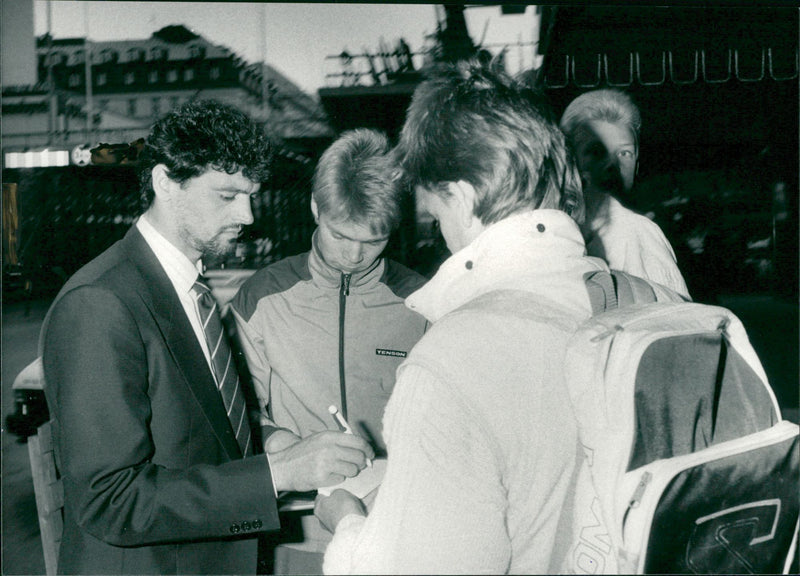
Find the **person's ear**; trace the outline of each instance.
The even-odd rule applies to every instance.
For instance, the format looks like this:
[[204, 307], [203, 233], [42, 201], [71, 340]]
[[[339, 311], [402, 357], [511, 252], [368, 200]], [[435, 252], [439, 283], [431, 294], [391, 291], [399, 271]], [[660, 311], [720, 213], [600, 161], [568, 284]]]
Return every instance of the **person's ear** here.
[[310, 204], [311, 206], [311, 210], [314, 217], [315, 222], [318, 226], [319, 222], [319, 211], [318, 206], [313, 196], [312, 195]]
[[170, 178], [167, 167], [163, 164], [158, 164], [152, 168], [151, 177], [153, 189], [156, 197], [162, 201], [167, 201], [170, 194], [174, 187], [179, 185], [175, 181]]
[[457, 182], [452, 182], [448, 184], [448, 188], [452, 196], [451, 199], [455, 204], [457, 212], [456, 213], [460, 223], [466, 228], [470, 228], [475, 220], [474, 209], [477, 198], [475, 188], [468, 182], [460, 180]]

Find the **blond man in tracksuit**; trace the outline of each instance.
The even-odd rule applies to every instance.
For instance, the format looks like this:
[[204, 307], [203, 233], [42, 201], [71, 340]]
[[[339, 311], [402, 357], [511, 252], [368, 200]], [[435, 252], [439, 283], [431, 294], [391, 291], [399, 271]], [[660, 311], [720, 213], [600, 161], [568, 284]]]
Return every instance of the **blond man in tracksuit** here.
[[[426, 330], [426, 318], [404, 306], [404, 299], [425, 283], [425, 277], [381, 255], [400, 219], [401, 192], [397, 180], [397, 171], [386, 136], [373, 130], [359, 129], [343, 133], [323, 154], [316, 168], [312, 189], [311, 209], [317, 224], [310, 251], [267, 266], [248, 278], [230, 304], [260, 407], [261, 428], [265, 453], [275, 453], [323, 431], [339, 429], [328, 408], [335, 405], [357, 434], [369, 439], [378, 456], [386, 450], [381, 430], [383, 413], [394, 386], [396, 369]], [[331, 535], [321, 528], [313, 515], [302, 517], [303, 544], [282, 544], [275, 552], [275, 573], [322, 573], [322, 553]]]
[[315, 171], [310, 207], [317, 223], [310, 252], [287, 258], [258, 271], [243, 286], [230, 304], [261, 408], [261, 421], [266, 453], [276, 452], [314, 433], [338, 428], [327, 408], [334, 404], [357, 432], [371, 439], [379, 452], [383, 447], [381, 418], [395, 382], [395, 370], [425, 331], [426, 319], [404, 306], [404, 298], [423, 285], [426, 278], [381, 255], [400, 218], [400, 191], [386, 136], [373, 130], [361, 129], [346, 132], [324, 152]]

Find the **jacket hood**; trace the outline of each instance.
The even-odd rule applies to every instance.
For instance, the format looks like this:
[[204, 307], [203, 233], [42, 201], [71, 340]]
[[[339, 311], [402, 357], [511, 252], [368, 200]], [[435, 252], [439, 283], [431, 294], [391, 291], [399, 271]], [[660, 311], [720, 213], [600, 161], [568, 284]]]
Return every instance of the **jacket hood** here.
[[444, 262], [435, 276], [424, 286], [406, 300], [407, 306], [423, 315], [432, 322], [481, 295], [496, 290], [516, 289], [533, 293], [587, 317], [591, 314], [591, 307], [582, 277], [587, 271], [609, 269], [602, 260], [587, 256], [584, 241], [578, 226], [567, 214], [559, 210], [543, 209], [515, 214], [486, 228], [474, 241]]

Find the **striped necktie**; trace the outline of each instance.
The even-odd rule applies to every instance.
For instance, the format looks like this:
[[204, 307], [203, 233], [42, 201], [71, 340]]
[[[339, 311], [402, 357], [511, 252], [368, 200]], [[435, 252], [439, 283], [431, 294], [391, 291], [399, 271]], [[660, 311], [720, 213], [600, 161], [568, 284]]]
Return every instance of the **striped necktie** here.
[[250, 446], [250, 428], [247, 416], [245, 401], [231, 350], [222, 323], [215, 298], [213, 297], [204, 277], [200, 275], [192, 287], [192, 291], [203, 328], [211, 357], [214, 378], [223, 400], [224, 405], [243, 455], [247, 456]]

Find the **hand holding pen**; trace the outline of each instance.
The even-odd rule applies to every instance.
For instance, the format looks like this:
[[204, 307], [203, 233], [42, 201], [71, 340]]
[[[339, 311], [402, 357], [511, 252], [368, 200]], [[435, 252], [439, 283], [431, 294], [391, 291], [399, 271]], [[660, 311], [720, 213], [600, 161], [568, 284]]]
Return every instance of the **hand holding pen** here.
[[269, 454], [270, 471], [277, 491], [290, 491], [303, 492], [317, 489], [321, 486], [333, 486], [358, 475], [365, 465], [365, 461], [374, 456], [374, 451], [367, 441], [360, 436], [329, 430], [314, 433], [283, 449]]
[[[346, 434], [354, 435], [353, 431], [349, 424], [339, 411], [335, 405], [330, 405], [328, 410], [333, 417], [337, 424], [340, 430]], [[368, 467], [372, 467], [372, 460], [367, 457], [366, 462]]]

